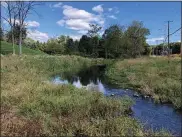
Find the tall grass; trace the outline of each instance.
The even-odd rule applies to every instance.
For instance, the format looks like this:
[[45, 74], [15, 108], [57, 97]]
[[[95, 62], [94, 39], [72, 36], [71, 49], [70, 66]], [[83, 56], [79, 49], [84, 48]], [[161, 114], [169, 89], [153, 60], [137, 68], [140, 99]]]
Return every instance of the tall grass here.
[[53, 74], [66, 72], [75, 73], [80, 70], [95, 64], [103, 63], [106, 60], [100, 59], [89, 59], [76, 56], [20, 56], [3, 56], [1, 59], [1, 106], [2, 113], [1, 122], [1, 134], [4, 136], [38, 136], [42, 135], [51, 136], [55, 135], [60, 136], [112, 136], [146, 136], [140, 123], [127, 115], [127, 111], [134, 102], [130, 98], [126, 97], [118, 99], [104, 97], [102, 94], [94, 91], [89, 92], [83, 89], [78, 89], [71, 85], [55, 85], [49, 82], [46, 82]]
[[114, 83], [124, 88], [132, 88], [139, 91], [143, 94], [148, 95], [152, 95], [155, 99], [156, 101], [167, 102], [172, 102], [177, 109], [181, 109], [182, 108], [181, 99], [181, 67], [181, 59], [179, 58], [171, 58], [169, 62], [167, 58], [165, 57], [161, 57], [159, 58], [148, 58], [128, 59], [123, 61], [119, 61], [109, 67], [106, 72], [106, 75], [111, 83]]

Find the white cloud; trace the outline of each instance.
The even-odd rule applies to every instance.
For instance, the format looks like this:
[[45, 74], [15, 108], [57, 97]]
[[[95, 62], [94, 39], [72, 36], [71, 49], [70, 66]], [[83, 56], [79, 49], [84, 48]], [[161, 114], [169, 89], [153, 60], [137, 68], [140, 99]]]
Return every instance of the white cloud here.
[[69, 9], [74, 7], [68, 5], [64, 5], [63, 8], [64, 9]]
[[162, 37], [158, 37], [160, 38], [153, 38], [147, 39], [147, 42], [154, 42], [162, 40], [164, 40], [164, 38]]
[[[39, 27], [40, 25], [40, 23], [36, 21], [25, 21], [24, 24], [25, 26], [32, 27]], [[7, 25], [10, 24], [5, 20], [3, 20], [3, 23]], [[15, 21], [16, 24], [19, 24], [19, 20], [17, 18]], [[14, 19], [10, 20], [13, 22], [14, 22]], [[8, 18], [8, 20], [9, 20], [9, 19]]]
[[68, 28], [75, 30], [86, 30], [90, 29], [89, 23], [85, 21], [84, 21], [81, 19], [71, 19], [66, 21], [66, 26], [67, 24]]
[[56, 22], [58, 23], [57, 24], [61, 26], [64, 26], [65, 22], [65, 20], [60, 20]]
[[90, 13], [84, 10], [82, 10], [75, 8], [72, 7], [67, 5], [64, 5], [63, 7], [64, 11], [63, 9], [63, 14], [64, 14], [66, 18], [73, 19], [84, 19], [88, 20], [93, 18], [93, 14]]
[[112, 13], [117, 14], [120, 12], [118, 8], [119, 7], [111, 7], [113, 8], [108, 8], [108, 11], [111, 12], [112, 10]]
[[64, 15], [63, 19], [58, 21], [57, 24], [61, 26], [66, 26], [64, 27], [71, 29], [80, 31], [78, 33], [89, 30], [90, 28], [89, 24], [96, 23], [102, 25], [104, 25], [105, 20], [104, 19], [102, 16], [103, 15], [97, 15], [93, 14], [81, 9], [78, 9], [68, 5], [65, 5], [61, 8], [63, 8], [63, 15]]
[[47, 41], [49, 38], [48, 34], [46, 33], [41, 32], [37, 30], [31, 31], [33, 30], [28, 30], [28, 32], [27, 37], [32, 38], [32, 39], [37, 41], [37, 40], [41, 42], [47, 42]]
[[102, 7], [102, 5], [98, 5], [92, 8], [92, 10], [96, 12], [101, 13], [104, 11]]
[[58, 8], [62, 6], [62, 2], [60, 2], [58, 3], [53, 5], [54, 8]]
[[[9, 24], [10, 20], [9, 18], [8, 20], [9, 22], [8, 22], [5, 20], [3, 20], [3, 23], [8, 25]], [[19, 20], [17, 19], [16, 18], [15, 23], [19, 24]], [[11, 19], [11, 22], [14, 22], [14, 19]]]
[[163, 37], [159, 37], [157, 38], [151, 38], [146, 40], [147, 43], [152, 45], [157, 44], [158, 41], [158, 45], [160, 42], [161, 44], [164, 39]]
[[102, 20], [98, 22], [101, 26], [102, 25], [106, 22], [103, 20]]
[[27, 27], [39, 27], [40, 25], [40, 23], [36, 21], [28, 21], [25, 23], [29, 26]]
[[179, 42], [181, 42], [181, 40], [176, 41]]
[[113, 15], [109, 15], [108, 17], [113, 19], [117, 19], [118, 18]]
[[114, 9], [112, 8], [108, 8], [108, 11], [112, 11]]

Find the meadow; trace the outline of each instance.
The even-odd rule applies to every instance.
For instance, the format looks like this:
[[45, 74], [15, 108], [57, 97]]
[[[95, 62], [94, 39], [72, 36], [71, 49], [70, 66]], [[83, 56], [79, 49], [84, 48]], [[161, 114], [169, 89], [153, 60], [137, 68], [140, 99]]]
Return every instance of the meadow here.
[[[5, 41], [1, 41], [1, 54], [12, 54], [13, 48], [12, 47], [12, 43], [9, 43]], [[22, 46], [22, 51], [24, 54], [31, 55], [45, 55], [45, 53], [41, 51], [37, 50], [35, 50], [28, 48], [24, 46]], [[15, 54], [19, 54], [19, 49], [18, 45], [15, 44], [14, 47], [15, 45]]]
[[32, 136], [45, 135], [50, 136], [54, 135], [63, 136], [133, 136], [157, 136], [161, 135], [170, 136], [171, 134], [162, 130], [160, 132], [144, 131], [143, 126], [136, 120], [128, 115], [128, 111], [134, 102], [128, 97], [123, 97], [119, 99], [107, 97], [97, 92], [89, 92], [84, 89], [78, 89], [71, 85], [55, 85], [50, 82], [51, 76], [57, 73], [61, 73], [66, 72], [75, 73], [82, 69], [86, 68], [92, 65], [106, 63], [110, 62], [103, 59], [90, 59], [77, 56], [66, 56], [30, 55], [24, 55], [20, 56], [14, 55], [5, 55], [1, 57], [1, 131], [1, 135], [16, 136], [23, 136], [28, 135]]
[[171, 58], [165, 57], [141, 57], [143, 58], [131, 59], [127, 59], [120, 61], [118, 61], [108, 67], [106, 73], [109, 82], [123, 88], [128, 88], [136, 90], [142, 94], [152, 96], [155, 100], [157, 104], [157, 102], [168, 103], [172, 103], [176, 109], [180, 109], [182, 108], [181, 99], [181, 58], [179, 57], [169, 57]]

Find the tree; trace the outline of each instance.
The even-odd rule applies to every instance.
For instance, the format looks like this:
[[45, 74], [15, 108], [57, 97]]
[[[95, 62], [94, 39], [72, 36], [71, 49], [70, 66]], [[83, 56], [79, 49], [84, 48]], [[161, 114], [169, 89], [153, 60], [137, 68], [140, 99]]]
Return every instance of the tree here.
[[78, 48], [79, 52], [83, 53], [84, 55], [89, 54], [89, 56], [92, 52], [92, 47], [90, 41], [90, 37], [86, 36], [88, 35], [83, 35], [80, 40]]
[[75, 46], [74, 43], [74, 42], [72, 38], [68, 38], [68, 39], [66, 43], [66, 53], [70, 54], [75, 51], [75, 47], [73, 46]]
[[126, 42], [128, 46], [131, 53], [131, 56], [134, 57], [138, 56], [139, 54], [139, 57], [144, 50], [144, 46], [146, 46], [146, 36], [150, 34], [150, 33], [149, 29], [148, 29], [144, 27], [142, 22], [134, 21], [133, 21], [131, 25], [128, 28], [125, 33], [126, 37], [127, 37], [127, 41]]
[[75, 52], [78, 52], [79, 41], [77, 40], [74, 41]]
[[99, 42], [98, 33], [101, 29], [103, 27], [101, 27], [96, 24], [89, 24], [90, 26], [90, 31], [89, 29], [87, 34], [89, 38], [90, 36], [90, 44], [92, 47], [92, 55], [93, 57], [97, 57], [98, 55], [98, 48]]
[[12, 29], [11, 34], [11, 38], [13, 50], [13, 56], [15, 54], [14, 39], [14, 35], [13, 28], [15, 27], [17, 20], [17, 16], [18, 18], [16, 3], [11, 1], [5, 1], [5, 5], [6, 3], [7, 7], [3, 7], [6, 9], [6, 13], [7, 13], [6, 17], [0, 16], [6, 21], [6, 23], [7, 21], [10, 26], [11, 31]]
[[102, 37], [104, 40], [105, 57], [106, 58], [110, 57], [113, 58], [121, 56], [123, 44], [122, 42], [123, 32], [123, 27], [121, 27], [118, 25], [113, 25], [111, 26], [107, 29], [105, 31]]
[[99, 40], [98, 36], [93, 36], [95, 37], [91, 37], [90, 40], [90, 44], [92, 47], [92, 56], [94, 57], [98, 57], [99, 56], [98, 53]]
[[39, 4], [33, 1], [18, 1], [16, 2], [16, 6], [18, 17], [18, 19], [20, 27], [19, 30], [20, 28], [19, 39], [19, 55], [23, 54], [22, 53], [22, 40], [23, 28], [25, 25], [25, 20], [27, 17], [29, 13], [30, 15], [31, 11], [32, 11], [36, 12], [35, 11], [34, 7], [37, 5], [39, 5]]
[[[50, 38], [46, 44], [46, 46], [44, 52], [48, 53], [49, 54], [64, 54], [65, 52], [65, 43], [66, 42], [62, 41], [62, 39], [61, 40], [60, 42], [60, 39], [56, 39], [52, 38], [51, 40]], [[62, 36], [59, 38], [66, 38]]]
[[2, 28], [0, 26], [0, 39], [2, 42], [4, 34]]
[[104, 58], [105, 57], [105, 53], [104, 44], [105, 40], [103, 38], [99, 38], [98, 52], [98, 57], [100, 57]]
[[99, 31], [100, 31], [102, 27], [101, 27], [96, 24], [89, 24], [90, 28], [90, 31], [89, 29], [87, 35], [92, 38], [93, 37], [97, 36]]
[[181, 42], [172, 42], [174, 43], [170, 43], [170, 47], [172, 50], [172, 54], [180, 54], [180, 52]]
[[143, 55], [147, 55], [147, 56], [151, 55], [152, 48], [151, 50], [151, 48], [148, 44], [144, 46], [144, 50]]
[[[18, 23], [14, 26], [13, 27], [10, 31], [7, 31], [9, 32], [5, 35], [7, 35], [7, 38], [8, 42], [13, 42], [12, 40], [12, 36], [11, 38], [12, 34], [13, 34], [14, 39], [13, 37], [14, 43], [18, 44], [19, 42], [20, 29], [20, 25]], [[22, 40], [24, 40], [26, 38], [27, 34], [27, 30], [24, 26], [22, 29]]]
[[24, 45], [29, 48], [33, 49], [37, 49], [39, 46], [39, 42], [37, 40], [37, 42], [34, 40], [30, 38], [26, 38], [24, 41]]

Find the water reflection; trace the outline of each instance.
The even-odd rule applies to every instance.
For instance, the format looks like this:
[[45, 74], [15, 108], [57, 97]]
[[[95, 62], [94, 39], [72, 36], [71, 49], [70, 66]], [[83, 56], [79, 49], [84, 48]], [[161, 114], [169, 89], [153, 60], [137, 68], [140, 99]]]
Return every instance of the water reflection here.
[[[103, 92], [101, 93], [105, 94], [105, 89], [101, 81], [102, 80], [97, 79], [97, 83], [96, 83], [91, 80], [90, 81], [90, 82], [85, 85], [81, 83], [80, 78], [78, 77], [73, 79], [75, 80], [74, 81], [70, 81], [70, 85], [71, 84], [78, 88], [85, 88], [90, 91], [94, 91]], [[60, 77], [61, 76], [56, 76], [53, 80], [52, 82], [56, 84], [67, 84], [69, 83], [68, 80], [65, 80]]]

